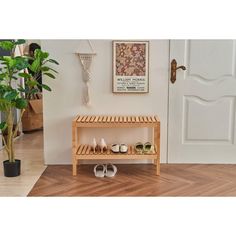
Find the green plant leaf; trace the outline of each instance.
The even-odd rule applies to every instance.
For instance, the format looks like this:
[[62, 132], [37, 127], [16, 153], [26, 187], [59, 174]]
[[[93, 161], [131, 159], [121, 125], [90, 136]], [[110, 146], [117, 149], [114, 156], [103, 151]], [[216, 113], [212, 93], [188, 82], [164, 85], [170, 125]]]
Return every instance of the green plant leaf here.
[[25, 44], [26, 42], [27, 41], [23, 39], [19, 39], [13, 43], [16, 45]]
[[8, 91], [9, 91], [9, 86], [5, 85], [1, 83], [0, 84], [0, 98], [2, 98], [5, 92]]
[[13, 42], [8, 40], [9, 41], [1, 41], [0, 44], [0, 48], [2, 48], [4, 50], [12, 50], [14, 47], [15, 46]]
[[44, 73], [44, 75], [46, 75], [51, 78], [53, 79], [57, 78], [52, 74], [47, 72], [48, 73]]
[[33, 87], [37, 85], [39, 83], [35, 80], [27, 80], [26, 83], [28, 86]]
[[51, 68], [47, 66], [43, 66], [42, 68], [41, 66], [41, 71], [50, 71], [50, 70], [56, 73], [59, 73], [57, 71], [52, 68]]
[[13, 58], [8, 56], [4, 56], [3, 59], [4, 62], [1, 64], [6, 64], [8, 68], [9, 67], [14, 73], [16, 68], [16, 70], [21, 70], [26, 68], [28, 67], [28, 63], [27, 58], [23, 57], [17, 57]]
[[18, 75], [21, 77], [28, 79], [30, 79], [32, 76], [30, 74], [26, 73], [19, 73]]
[[17, 98], [15, 101], [15, 107], [19, 109], [21, 109], [26, 108], [28, 104], [26, 99], [22, 98]]
[[40, 49], [36, 49], [34, 53], [34, 56], [36, 59], [40, 59], [41, 62], [47, 58], [48, 58], [49, 54], [48, 52], [44, 52]]
[[1, 73], [0, 76], [0, 80], [2, 80], [6, 78], [7, 77], [7, 73], [5, 72], [6, 73]]
[[20, 79], [16, 77], [17, 76], [13, 76], [11, 77], [15, 80], [16, 80]]
[[28, 67], [29, 65], [27, 58], [23, 57], [15, 57], [15, 65], [16, 69], [21, 70], [22, 70]]
[[7, 66], [7, 67], [11, 69], [15, 67], [16, 62], [14, 58], [12, 58], [9, 56], [4, 56], [2, 60], [3, 62], [1, 63]]
[[41, 65], [40, 59], [35, 59], [32, 64], [33, 65], [29, 65], [30, 70], [34, 72], [35, 73], [38, 71]]
[[20, 92], [27, 93], [28, 92], [27, 89], [22, 88], [24, 87], [19, 87], [18, 90]]
[[44, 67], [41, 67], [41, 71], [49, 71], [50, 69], [50, 68], [46, 66], [42, 66]]
[[46, 90], [48, 91], [52, 91], [50, 87], [45, 84], [41, 84], [40, 86]]
[[0, 125], [0, 130], [3, 131], [7, 128], [7, 126], [6, 122], [1, 122]]
[[53, 64], [59, 65], [59, 64], [56, 60], [52, 59], [49, 59], [48, 62], [55, 63]]
[[17, 90], [13, 90], [5, 92], [4, 96], [2, 97], [8, 101], [11, 101], [15, 99], [18, 95], [18, 94]]

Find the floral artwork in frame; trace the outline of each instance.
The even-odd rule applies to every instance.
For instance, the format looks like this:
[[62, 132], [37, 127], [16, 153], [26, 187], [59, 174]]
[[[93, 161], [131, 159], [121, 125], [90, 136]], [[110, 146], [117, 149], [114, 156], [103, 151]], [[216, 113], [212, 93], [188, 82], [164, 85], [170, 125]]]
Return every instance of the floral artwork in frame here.
[[148, 93], [149, 91], [149, 41], [113, 41], [113, 93]]

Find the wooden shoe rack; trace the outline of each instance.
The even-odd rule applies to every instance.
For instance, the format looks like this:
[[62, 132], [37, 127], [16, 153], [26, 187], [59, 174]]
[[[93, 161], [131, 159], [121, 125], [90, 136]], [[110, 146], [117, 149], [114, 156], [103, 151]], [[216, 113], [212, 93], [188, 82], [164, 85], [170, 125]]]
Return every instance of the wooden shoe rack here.
[[[77, 165], [79, 164], [79, 160], [109, 160], [126, 159], [133, 160], [150, 159], [154, 160], [154, 164], [156, 165], [156, 174], [160, 176], [160, 119], [156, 116], [91, 116], [79, 115], [72, 121], [72, 163], [73, 167], [72, 173], [74, 176], [77, 175]], [[149, 154], [142, 154], [136, 153], [134, 146], [128, 146], [128, 152], [124, 154], [118, 153], [114, 153], [110, 150], [109, 145], [107, 151], [103, 153], [93, 153], [90, 146], [81, 144], [79, 139], [80, 135], [80, 129], [83, 128], [139, 128], [144, 127], [153, 128], [153, 139], [154, 151]]]

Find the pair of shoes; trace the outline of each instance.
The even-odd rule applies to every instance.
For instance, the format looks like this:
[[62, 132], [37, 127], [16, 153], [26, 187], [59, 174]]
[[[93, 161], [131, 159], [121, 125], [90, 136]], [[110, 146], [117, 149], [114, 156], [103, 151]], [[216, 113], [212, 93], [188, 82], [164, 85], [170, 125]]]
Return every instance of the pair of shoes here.
[[140, 142], [139, 142], [135, 144], [135, 148], [136, 152], [141, 154], [142, 153], [148, 154], [153, 152], [154, 148], [152, 144], [149, 142], [144, 143], [144, 144]]
[[93, 140], [91, 144], [91, 150], [92, 150], [94, 154], [99, 151], [102, 153], [106, 151], [107, 149], [107, 145], [104, 139], [105, 138], [101, 138], [100, 142], [98, 145], [95, 138], [93, 138]]
[[94, 168], [94, 173], [96, 177], [100, 177], [101, 178], [106, 176], [107, 177], [114, 177], [117, 172], [117, 167], [115, 165], [111, 164], [97, 164]]
[[118, 152], [122, 153], [126, 153], [128, 150], [128, 146], [125, 144], [119, 144], [121, 145], [117, 144], [113, 144], [111, 147], [112, 152], [115, 153], [120, 153]]

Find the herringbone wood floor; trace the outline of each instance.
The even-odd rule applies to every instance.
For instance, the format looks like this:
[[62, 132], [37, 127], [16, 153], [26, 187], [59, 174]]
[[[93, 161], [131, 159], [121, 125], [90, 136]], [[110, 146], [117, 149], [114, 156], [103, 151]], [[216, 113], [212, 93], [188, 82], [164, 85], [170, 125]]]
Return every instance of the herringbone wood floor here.
[[67, 165], [53, 165], [48, 167], [33, 188], [28, 196], [236, 196], [236, 165], [215, 165], [183, 164], [161, 164], [161, 177], [155, 176], [155, 167], [152, 165], [143, 165], [117, 165], [118, 169], [117, 175], [113, 178], [95, 178], [93, 172], [93, 165], [83, 165], [79, 166], [78, 176], [73, 177], [71, 174], [71, 166]]

